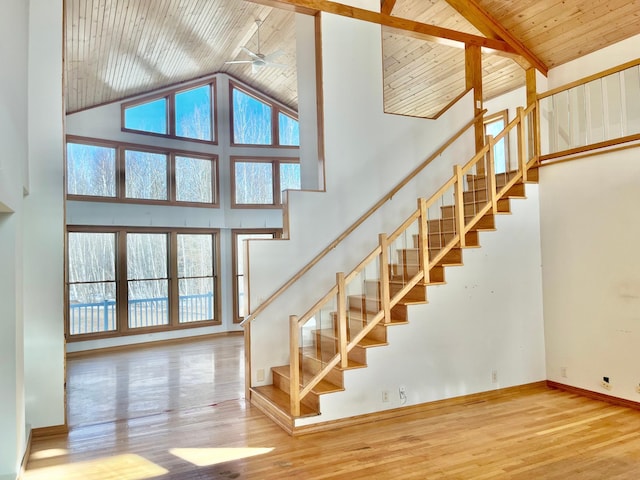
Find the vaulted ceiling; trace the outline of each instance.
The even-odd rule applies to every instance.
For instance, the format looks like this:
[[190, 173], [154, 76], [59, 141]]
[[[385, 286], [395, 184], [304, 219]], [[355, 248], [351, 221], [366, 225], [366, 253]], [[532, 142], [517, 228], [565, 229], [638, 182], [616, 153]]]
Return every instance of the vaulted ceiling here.
[[[66, 0], [66, 111], [73, 112], [217, 72], [225, 72], [266, 93], [292, 108], [297, 106], [295, 20], [292, 11], [241, 0]], [[533, 2], [500, 0], [384, 0], [382, 6], [389, 9], [391, 19], [407, 19], [420, 24], [438, 26], [479, 37], [502, 40], [507, 34], [548, 69], [640, 33], [640, 0], [540, 0]], [[464, 43], [438, 41], [385, 26], [382, 30], [385, 110], [392, 113], [432, 117], [465, 89]], [[483, 49], [482, 61], [484, 97], [490, 98], [523, 85], [525, 78], [522, 57]], [[257, 52], [257, 20], [261, 20], [260, 51], [267, 54], [282, 49], [277, 62], [287, 66], [256, 69], [244, 64], [225, 64], [230, 60], [250, 59], [241, 47]], [[304, 0], [305, 9], [320, 10], [332, 3], [325, 0]], [[274, 0], [289, 6], [301, 5], [303, 0]]]

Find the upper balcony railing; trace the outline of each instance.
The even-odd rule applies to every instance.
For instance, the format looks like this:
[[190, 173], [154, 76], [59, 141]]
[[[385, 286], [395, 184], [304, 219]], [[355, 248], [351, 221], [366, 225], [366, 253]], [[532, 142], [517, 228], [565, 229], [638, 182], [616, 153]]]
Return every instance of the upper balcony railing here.
[[640, 139], [640, 59], [539, 95], [541, 139], [541, 161], [603, 147]]

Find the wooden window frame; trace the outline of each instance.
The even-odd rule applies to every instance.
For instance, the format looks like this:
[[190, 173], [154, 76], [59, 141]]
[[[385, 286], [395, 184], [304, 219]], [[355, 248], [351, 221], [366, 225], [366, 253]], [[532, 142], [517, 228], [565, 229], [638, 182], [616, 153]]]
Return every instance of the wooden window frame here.
[[[239, 316], [238, 287], [238, 276], [237, 261], [239, 253], [237, 246], [237, 235], [258, 234], [272, 234], [274, 239], [282, 239], [282, 228], [247, 228], [245, 229], [231, 229], [232, 241], [232, 281], [233, 303], [233, 323], [237, 324], [242, 322], [244, 318]], [[247, 288], [245, 293], [248, 297], [249, 292]]]
[[[244, 156], [230, 156], [231, 208], [236, 209], [260, 209], [265, 208], [269, 209], [278, 208], [282, 208], [283, 204], [282, 199], [282, 193], [280, 189], [280, 165], [284, 163], [289, 163], [300, 164], [299, 158], [289, 157], [266, 157]], [[267, 204], [240, 204], [236, 203], [236, 189], [235, 166], [236, 162], [257, 163], [267, 163], [272, 164], [273, 179], [272, 179], [273, 203]]]
[[[65, 254], [65, 337], [67, 342], [73, 342], [152, 333], [222, 325], [220, 300], [222, 297], [220, 275], [221, 256], [220, 251], [220, 229], [184, 228], [141, 227], [68, 225], [66, 231], [67, 236]], [[73, 232], [86, 233], [115, 233], [115, 246], [116, 320], [116, 330], [70, 335], [69, 300], [69, 281], [68, 234]], [[167, 245], [169, 324], [146, 327], [130, 328], [128, 320], [128, 292], [126, 236], [130, 233], [167, 234]], [[178, 234], [208, 234], [213, 236], [213, 258], [214, 302], [213, 319], [193, 322], [179, 323], [178, 307], [177, 246], [177, 238]]]
[[[217, 130], [218, 126], [217, 109], [217, 82], [215, 77], [204, 81], [187, 85], [176, 86], [168, 90], [150, 94], [132, 101], [121, 103], [121, 131], [129, 133], [174, 139], [176, 140], [214, 145], [218, 145], [218, 134]], [[201, 87], [206, 85], [210, 85], [211, 97], [211, 128], [212, 140], [206, 140], [180, 136], [176, 134], [175, 98], [176, 94]], [[133, 129], [125, 127], [125, 113], [126, 109], [155, 101], [163, 98], [166, 99], [167, 106], [166, 119], [168, 128], [165, 134]]]
[[[116, 197], [110, 197], [83, 195], [78, 195], [66, 193], [67, 200], [74, 201], [91, 201], [134, 204], [149, 204], [207, 208], [219, 208], [219, 166], [218, 155], [167, 148], [161, 148], [145, 145], [112, 141], [71, 135], [67, 135], [65, 145], [69, 143], [91, 145], [116, 149]], [[167, 199], [142, 199], [126, 197], [125, 158], [125, 151], [136, 151], [167, 155]], [[207, 160], [212, 162], [212, 203], [177, 201], [176, 196], [176, 185], [175, 160], [176, 156]], [[65, 193], [67, 190], [67, 184], [65, 180]], [[65, 174], [67, 165], [65, 161]]]
[[[235, 147], [274, 148], [274, 147], [286, 149], [299, 149], [299, 145], [280, 145], [279, 140], [279, 123], [278, 114], [282, 113], [299, 122], [298, 115], [295, 111], [282, 105], [250, 88], [232, 80], [229, 80], [229, 111], [230, 133], [230, 146]], [[271, 108], [271, 144], [266, 144], [236, 143], [234, 136], [234, 121], [233, 92], [235, 89], [267, 105]]]

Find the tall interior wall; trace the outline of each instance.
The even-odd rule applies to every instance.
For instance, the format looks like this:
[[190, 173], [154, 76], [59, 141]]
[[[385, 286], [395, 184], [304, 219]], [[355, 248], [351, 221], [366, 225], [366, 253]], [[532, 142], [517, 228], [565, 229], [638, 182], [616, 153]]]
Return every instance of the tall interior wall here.
[[[547, 377], [556, 382], [635, 401], [640, 401], [636, 388], [640, 383], [640, 271], [640, 253], [637, 247], [637, 240], [640, 233], [640, 213], [637, 206], [640, 202], [640, 148], [633, 148], [541, 168], [540, 195]], [[638, 58], [639, 35], [549, 71], [549, 87], [553, 88]], [[601, 387], [603, 377], [610, 377], [611, 390]]]
[[4, 151], [0, 163], [0, 382], [0, 478], [15, 479], [26, 445], [26, 439], [30, 428], [64, 425], [64, 338], [62, 328], [62, 260], [63, 256], [62, 149], [62, 62], [62, 1], [9, 0], [3, 4], [3, 14], [0, 19], [0, 60], [7, 75], [0, 76], [0, 137]]
[[[430, 289], [430, 304], [410, 307], [410, 325], [390, 329], [390, 347], [368, 350], [368, 369], [346, 372], [346, 391], [321, 398], [321, 417], [299, 420], [298, 425], [347, 417], [401, 406], [396, 390], [401, 383], [408, 391], [408, 405], [545, 379], [537, 186], [527, 189], [529, 199], [514, 205], [514, 215], [498, 218], [498, 232], [480, 235], [483, 248], [464, 251], [465, 266], [447, 271], [448, 285]], [[290, 212], [291, 240], [276, 251], [258, 242], [250, 247], [251, 259], [261, 257], [275, 260], [279, 268], [251, 267], [252, 301], [259, 302], [326, 245], [470, 118], [473, 103], [467, 97], [437, 121], [400, 117], [383, 114], [380, 27], [333, 15], [322, 15], [323, 78], [327, 193], [294, 195]], [[287, 315], [303, 313], [297, 299], [275, 302], [276, 313], [256, 317], [251, 326], [253, 385], [258, 384], [257, 369], [265, 369], [265, 383], [269, 383], [268, 367], [288, 363]], [[391, 202], [407, 204], [407, 212], [391, 209], [393, 219], [379, 219], [353, 246], [359, 260], [364, 257], [379, 231], [390, 232], [389, 226], [397, 226], [415, 206], [418, 195], [428, 196], [451, 175], [451, 158], [445, 166], [436, 162], [428, 167], [424, 185]], [[336, 269], [319, 272], [301, 295], [307, 307], [317, 301], [335, 278]], [[349, 252], [343, 252], [335, 263], [354, 264]], [[381, 390], [391, 391], [390, 402], [382, 403]], [[467, 150], [459, 159], [472, 158]], [[364, 8], [378, 8], [372, 3]]]

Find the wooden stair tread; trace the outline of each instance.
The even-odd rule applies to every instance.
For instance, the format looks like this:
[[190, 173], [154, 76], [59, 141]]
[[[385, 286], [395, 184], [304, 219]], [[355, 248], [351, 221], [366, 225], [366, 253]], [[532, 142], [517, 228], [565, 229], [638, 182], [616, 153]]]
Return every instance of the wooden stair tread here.
[[[312, 388], [312, 392], [319, 395], [322, 394], [330, 393], [344, 390], [344, 388], [334, 384], [328, 381], [323, 379], [316, 385]], [[290, 377], [290, 365], [283, 365], [285, 366], [272, 367], [272, 372], [280, 375], [288, 381], [289, 381]]]
[[[257, 394], [267, 400], [286, 416], [293, 418], [290, 414], [290, 396], [285, 392], [272, 385], [263, 385], [265, 386], [252, 387], [251, 389], [254, 394]], [[317, 416], [320, 412], [317, 411], [304, 404], [300, 404], [300, 417], [306, 417]]]
[[[363, 347], [378, 346], [386, 345], [389, 343], [381, 340], [377, 340], [373, 338], [366, 337], [357, 344]], [[322, 336], [323, 337], [328, 339], [337, 340], [337, 335], [333, 329], [324, 329], [319, 331]], [[360, 333], [359, 330], [356, 335]]]

